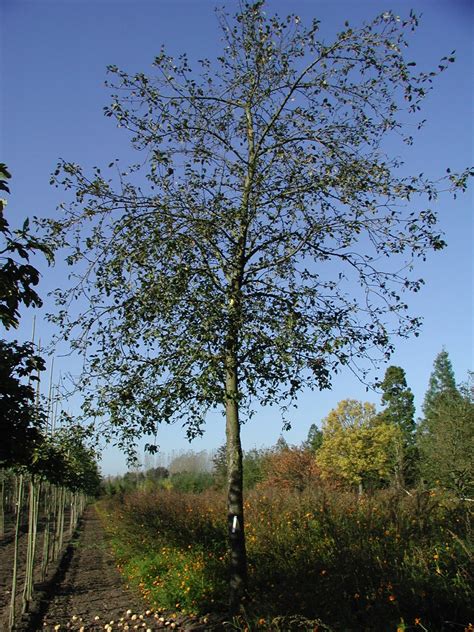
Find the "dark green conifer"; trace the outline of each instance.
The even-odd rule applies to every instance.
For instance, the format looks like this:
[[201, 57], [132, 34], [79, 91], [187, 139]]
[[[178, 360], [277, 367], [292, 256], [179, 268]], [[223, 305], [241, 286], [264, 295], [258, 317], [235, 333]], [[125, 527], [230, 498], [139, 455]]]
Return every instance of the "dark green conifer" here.
[[303, 442], [303, 447], [313, 452], [317, 452], [317, 450], [321, 447], [323, 438], [323, 434], [321, 430], [313, 423], [310, 427], [308, 433], [306, 441]]
[[447, 351], [444, 349], [436, 356], [433, 366], [433, 370], [430, 377], [428, 389], [425, 395], [423, 410], [425, 419], [432, 417], [435, 413], [439, 403], [439, 399], [441, 394], [459, 395], [456, 385], [454, 371]]
[[472, 498], [474, 491], [474, 463], [472, 456], [474, 449], [474, 393], [473, 378], [472, 373], [468, 382], [459, 388], [449, 388], [438, 393], [431, 408], [420, 426], [418, 441], [420, 456], [420, 468], [423, 480], [431, 487], [441, 487], [450, 491], [463, 498]]
[[383, 392], [382, 397], [382, 405], [386, 407], [379, 416], [386, 422], [398, 426], [401, 431], [401, 442], [396, 455], [394, 478], [397, 485], [402, 486], [414, 483], [416, 476], [417, 452], [415, 445], [415, 413], [414, 396], [411, 390], [407, 385], [404, 369], [398, 366], [388, 366], [381, 387]]
[[386, 371], [384, 379], [381, 386], [383, 392], [382, 397], [382, 404], [386, 407], [382, 413], [385, 421], [397, 424], [402, 430], [408, 441], [413, 439], [413, 435], [415, 428], [415, 413], [414, 396], [411, 390], [407, 385], [404, 368], [396, 366], [390, 366]]

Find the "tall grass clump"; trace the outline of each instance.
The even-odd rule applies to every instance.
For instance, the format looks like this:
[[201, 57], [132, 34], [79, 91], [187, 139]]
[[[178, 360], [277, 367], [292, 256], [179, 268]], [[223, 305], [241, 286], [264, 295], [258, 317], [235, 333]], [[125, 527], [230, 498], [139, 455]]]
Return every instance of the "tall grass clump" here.
[[[472, 624], [470, 607], [474, 600], [472, 574], [472, 544], [468, 506], [440, 492], [413, 492], [409, 495], [391, 490], [382, 490], [363, 496], [331, 488], [321, 483], [302, 490], [262, 485], [248, 494], [245, 505], [250, 581], [248, 596], [243, 604], [248, 616], [259, 628], [277, 629], [271, 622], [283, 617], [299, 616], [308, 620], [318, 618], [338, 630], [395, 630], [399, 629], [462, 630]], [[225, 508], [223, 496], [216, 492], [184, 494], [169, 489], [151, 493], [137, 492], [124, 497], [122, 502], [112, 501], [102, 511], [107, 512], [110, 534], [124, 573], [155, 607], [198, 613], [225, 610], [227, 573]]]

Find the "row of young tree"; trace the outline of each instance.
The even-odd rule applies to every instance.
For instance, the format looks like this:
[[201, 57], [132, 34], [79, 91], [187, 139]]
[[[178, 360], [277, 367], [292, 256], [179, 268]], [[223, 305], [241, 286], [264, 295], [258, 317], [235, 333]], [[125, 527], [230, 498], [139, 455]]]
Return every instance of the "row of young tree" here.
[[[13, 541], [11, 595], [8, 620], [0, 620], [0, 625], [12, 629], [17, 621], [19, 608], [22, 614], [28, 613], [32, 599], [35, 580], [45, 581], [51, 566], [55, 564], [63, 550], [64, 537], [72, 534], [89, 496], [98, 492], [100, 478], [94, 453], [86, 444], [86, 432], [67, 415], [58, 415], [51, 390], [45, 399], [40, 393], [40, 373], [46, 366], [33, 341], [28, 343], [0, 340], [0, 546], [6, 546]], [[6, 200], [0, 202], [0, 323], [5, 330], [18, 327], [20, 305], [41, 306], [41, 299], [34, 289], [39, 279], [38, 271], [29, 262], [30, 253], [38, 250], [50, 256], [49, 250], [29, 233], [28, 221], [20, 230], [12, 231], [4, 215]], [[5, 164], [0, 164], [0, 191], [9, 193], [8, 181], [10, 174]], [[21, 570], [24, 578], [22, 588], [17, 585]], [[21, 544], [26, 530], [26, 546]]]
[[[82, 442], [79, 447], [69, 433], [58, 432], [53, 439], [62, 444], [61, 451], [55, 452], [55, 456], [63, 457], [62, 463], [55, 463], [53, 471], [45, 470], [43, 466], [32, 469], [21, 466], [0, 469], [0, 546], [14, 545], [11, 549], [11, 585], [8, 617], [3, 613], [0, 623], [12, 630], [20, 617], [29, 613], [33, 601], [35, 584], [50, 579], [50, 572], [54, 572], [63, 553], [65, 543], [71, 538], [90, 497], [98, 492], [100, 483], [97, 467], [89, 452], [84, 450]], [[74, 452], [67, 447], [73, 447]]]

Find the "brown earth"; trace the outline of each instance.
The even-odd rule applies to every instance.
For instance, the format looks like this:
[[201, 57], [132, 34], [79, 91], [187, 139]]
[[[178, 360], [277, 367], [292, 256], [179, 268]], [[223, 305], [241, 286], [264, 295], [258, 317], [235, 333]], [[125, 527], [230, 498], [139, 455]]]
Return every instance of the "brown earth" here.
[[198, 620], [173, 613], [161, 614], [152, 612], [138, 594], [133, 593], [125, 584], [123, 579], [116, 567], [115, 562], [106, 541], [104, 530], [94, 508], [90, 506], [86, 510], [77, 533], [68, 545], [60, 565], [55, 575], [46, 586], [39, 586], [40, 591], [33, 611], [29, 618], [24, 618], [15, 629], [25, 632], [39, 631], [74, 630], [83, 632], [105, 630], [109, 632], [113, 630], [159, 630], [168, 629], [192, 631], [219, 630], [226, 629], [218, 619], [209, 617]]
[[[15, 528], [13, 515], [7, 514], [4, 535], [0, 540], [0, 632], [8, 629], [11, 595], [14, 552], [14, 534]], [[17, 585], [15, 602], [17, 623], [21, 616], [22, 606], [22, 596], [25, 578], [25, 566], [27, 546], [27, 526], [25, 522], [27, 516], [23, 515], [18, 542]], [[43, 546], [43, 524], [38, 524], [39, 529], [36, 551], [36, 562], [34, 570], [34, 580], [37, 590], [30, 605], [34, 608], [38, 602], [38, 598], [44, 588], [54, 577], [56, 569], [54, 562], [50, 562], [49, 569], [46, 574], [46, 583], [41, 584], [41, 564], [40, 560]], [[66, 545], [69, 539], [67, 527], [64, 533], [64, 541]]]

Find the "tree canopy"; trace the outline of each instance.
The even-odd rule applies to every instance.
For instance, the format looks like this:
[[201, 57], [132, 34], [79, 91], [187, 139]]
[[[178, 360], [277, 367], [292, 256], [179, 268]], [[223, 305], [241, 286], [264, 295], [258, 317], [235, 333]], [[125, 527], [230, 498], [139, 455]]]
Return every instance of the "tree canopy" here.
[[[40, 250], [51, 261], [51, 252], [43, 242], [30, 234], [28, 218], [21, 229], [12, 231], [8, 222], [4, 215], [6, 200], [0, 198], [0, 321], [6, 329], [18, 327], [19, 321], [19, 308], [21, 304], [28, 306], [40, 307], [42, 303], [41, 299], [34, 288], [39, 282], [39, 271], [29, 263], [30, 254]], [[12, 177], [5, 164], [0, 162], [0, 191], [10, 193], [7, 182]]]
[[399, 425], [408, 441], [412, 437], [415, 429], [415, 422], [414, 418], [415, 414], [414, 396], [412, 391], [407, 385], [405, 372], [401, 367], [395, 366], [389, 366], [385, 373], [384, 379], [381, 384], [382, 394], [382, 402], [384, 409], [382, 414], [385, 421]]
[[398, 426], [384, 422], [376, 413], [375, 405], [355, 400], [342, 400], [323, 421], [323, 441], [315, 459], [320, 468], [323, 478], [334, 478], [344, 481], [350, 485], [362, 489], [371, 484], [377, 486], [380, 482], [388, 480], [395, 464], [397, 445], [401, 439], [401, 432]]
[[[416, 113], [436, 73], [417, 73], [412, 62], [404, 58], [405, 32], [416, 25], [416, 15], [401, 22], [390, 12], [359, 28], [346, 26], [331, 45], [317, 41], [318, 21], [305, 28], [293, 15], [283, 20], [265, 15], [260, 2], [246, 6], [234, 22], [220, 15], [225, 48], [215, 67], [207, 60], [199, 61], [200, 70], [193, 71], [185, 54], [175, 61], [163, 51], [154, 60], [154, 75], [130, 74], [111, 65], [109, 71], [115, 96], [104, 112], [130, 133], [133, 146], [141, 153], [141, 164], [124, 170], [112, 162], [108, 171], [97, 169], [89, 176], [74, 162], [60, 162], [54, 181], [73, 189], [75, 198], [62, 217], [50, 224], [55, 243], [70, 244], [69, 262], [82, 274], [71, 290], [59, 293], [60, 304], [88, 293], [90, 308], [75, 320], [67, 309], [57, 317], [77, 347], [89, 347], [89, 384], [93, 384], [94, 412], [106, 412], [127, 437], [131, 428], [153, 432], [159, 421], [183, 420], [190, 436], [199, 433], [207, 408], [222, 404], [229, 332], [239, 332], [235, 358], [239, 367], [239, 401], [242, 407], [255, 399], [264, 404], [285, 401], [306, 384], [326, 388], [335, 369], [355, 359], [379, 352], [389, 355], [392, 348], [390, 334], [407, 334], [418, 329], [419, 319], [408, 316], [401, 295], [404, 289], [419, 290], [422, 280], [402, 272], [402, 263], [444, 246], [434, 213], [422, 199], [436, 197], [439, 187], [422, 175], [401, 176], [399, 159], [382, 154], [381, 140], [389, 134], [402, 135], [406, 110]], [[464, 188], [467, 174], [446, 177], [447, 188]], [[107, 389], [96, 388], [95, 378], [107, 384]]]
[[[8, 342], [0, 338], [0, 435], [2, 439], [0, 446], [0, 467], [31, 464], [34, 450], [41, 438], [40, 428], [44, 422], [44, 413], [37, 404], [34, 386], [39, 374], [44, 368], [44, 362], [31, 343]], [[29, 234], [29, 223], [27, 219], [20, 230], [12, 231], [4, 213], [7, 201], [0, 198], [0, 323], [6, 330], [19, 327], [19, 306], [41, 306], [41, 299], [34, 288], [39, 280], [39, 273], [29, 262], [30, 255], [37, 251], [43, 252], [50, 260], [50, 251], [43, 242]], [[0, 192], [10, 193], [8, 182], [11, 176], [5, 164], [0, 162]]]
[[453, 367], [447, 351], [444, 348], [436, 357], [433, 364], [433, 369], [430, 375], [428, 388], [423, 403], [423, 411], [426, 419], [435, 414], [440, 396], [444, 394], [450, 394], [456, 397], [457, 389]]
[[45, 421], [45, 414], [37, 404], [34, 384], [38, 377], [38, 372], [44, 369], [43, 359], [39, 356], [31, 343], [22, 344], [0, 340], [0, 435], [2, 439], [0, 443], [0, 467], [9, 467], [13, 465], [24, 465], [31, 464], [35, 450], [41, 440], [41, 430]]
[[308, 431], [307, 439], [303, 442], [302, 447], [313, 452], [317, 452], [317, 450], [321, 447], [322, 441], [322, 431], [318, 428], [316, 424], [312, 423]]
[[414, 482], [417, 458], [416, 441], [416, 435], [414, 395], [408, 386], [403, 368], [396, 366], [389, 366], [385, 373], [384, 379], [381, 384], [383, 410], [379, 415], [384, 422], [394, 425], [401, 430], [401, 440], [399, 445], [395, 467], [395, 479], [399, 485]]
[[461, 496], [471, 496], [474, 492], [474, 471], [472, 455], [474, 450], [474, 391], [472, 373], [467, 382], [458, 388], [455, 381], [454, 371], [447, 350], [442, 350], [435, 359], [423, 405], [424, 416], [418, 428], [418, 445], [420, 452], [420, 467], [422, 478], [430, 485], [436, 487], [440, 486], [450, 490]]

